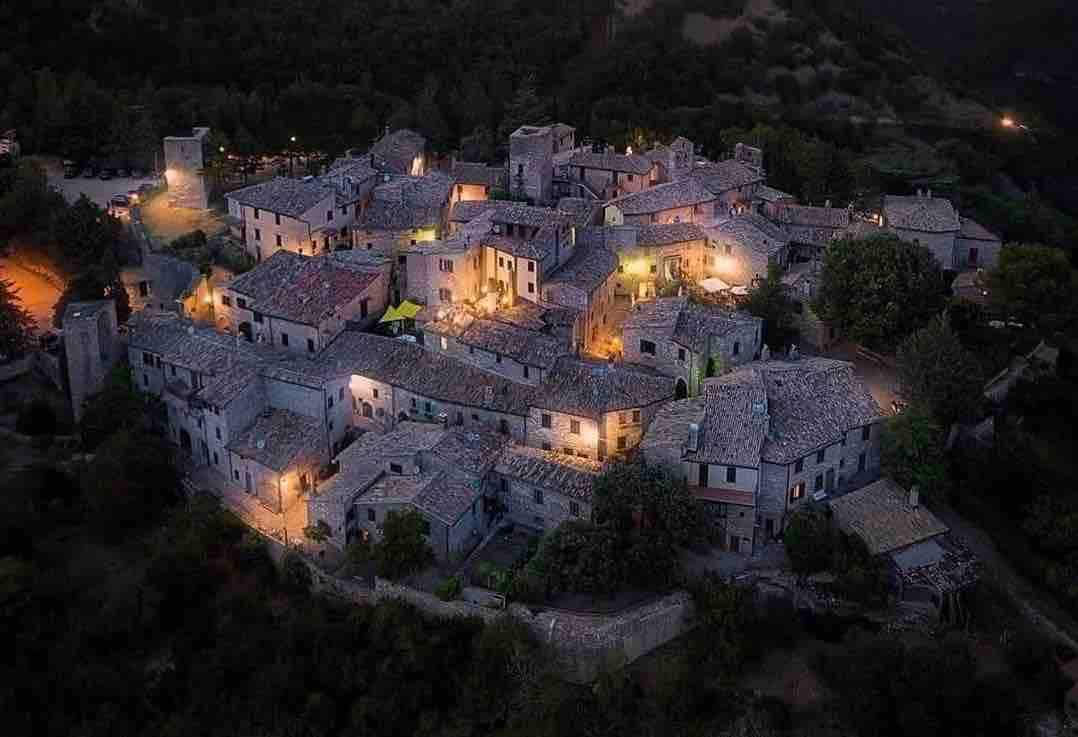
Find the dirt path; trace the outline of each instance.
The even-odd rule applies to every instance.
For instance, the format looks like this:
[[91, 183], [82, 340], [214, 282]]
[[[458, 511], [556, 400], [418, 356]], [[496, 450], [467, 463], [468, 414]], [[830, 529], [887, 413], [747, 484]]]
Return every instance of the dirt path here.
[[995, 581], [999, 587], [1013, 602], [1017, 608], [1031, 624], [1044, 634], [1067, 645], [1078, 652], [1078, 623], [1055, 602], [1037, 589], [1007, 562], [987, 533], [968, 521], [951, 508], [941, 508], [936, 511], [939, 516], [969, 547], [983, 563], [985, 575]]

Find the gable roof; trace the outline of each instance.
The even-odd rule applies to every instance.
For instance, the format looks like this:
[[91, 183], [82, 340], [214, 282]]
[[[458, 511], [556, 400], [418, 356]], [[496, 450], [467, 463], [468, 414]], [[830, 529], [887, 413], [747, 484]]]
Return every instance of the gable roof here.
[[124, 268], [121, 272], [122, 282], [136, 286], [143, 280], [151, 282], [150, 296], [140, 300], [148, 302], [176, 301], [192, 293], [197, 287], [202, 277], [195, 266], [189, 262], [162, 254], [148, 253], [143, 256], [141, 265]]
[[1001, 238], [985, 228], [971, 218], [965, 217], [960, 217], [960, 230], [959, 237], [966, 239], [1001, 242]]
[[486, 164], [460, 161], [453, 164], [451, 174], [454, 183], [468, 185], [480, 185], [495, 188], [503, 170], [498, 167], [487, 166]]
[[707, 229], [711, 239], [717, 241], [730, 240], [765, 256], [772, 256], [781, 251], [790, 241], [789, 234], [783, 229], [756, 213], [746, 213], [730, 217]]
[[282, 177], [278, 177], [269, 181], [235, 190], [226, 194], [226, 198], [234, 200], [244, 205], [291, 217], [299, 217], [316, 206], [328, 197], [335, 197], [335, 189], [315, 179], [307, 181]]
[[658, 185], [638, 192], [611, 199], [606, 206], [616, 206], [624, 215], [642, 215], [656, 213], [672, 209], [687, 207], [714, 201], [718, 197], [697, 178], [689, 177], [682, 180]]
[[650, 172], [653, 164], [645, 155], [623, 154], [605, 151], [600, 153], [584, 150], [577, 150], [570, 156], [567, 162], [569, 166], [628, 173], [644, 176]]
[[909, 496], [897, 483], [888, 478], [883, 478], [855, 491], [830, 499], [830, 505], [835, 522], [843, 531], [860, 537], [873, 555], [893, 552], [947, 532], [949, 528], [922, 504], [914, 507], [909, 504]]
[[407, 129], [401, 129], [386, 134], [373, 145], [370, 150], [375, 167], [398, 174], [409, 174], [415, 157], [421, 155], [426, 147], [426, 140], [420, 133]]
[[597, 419], [607, 412], [641, 408], [674, 397], [674, 383], [672, 379], [640, 367], [563, 357], [547, 375], [531, 402], [532, 406], [582, 417]]
[[760, 318], [724, 309], [717, 305], [699, 304], [684, 296], [661, 298], [638, 304], [630, 312], [623, 325], [623, 330], [640, 330], [645, 333], [672, 340], [697, 353], [706, 353], [708, 344], [708, 338], [722, 336], [740, 326], [762, 324]]
[[230, 451], [279, 473], [286, 471], [295, 462], [314, 461], [325, 455], [325, 449], [321, 447], [322, 431], [318, 422], [305, 416], [283, 409], [271, 409], [260, 413], [252, 423], [235, 437], [227, 446]]
[[280, 249], [254, 268], [229, 282], [227, 288], [252, 299], [251, 309], [294, 322], [314, 326], [364, 293], [379, 276], [378, 271], [365, 269], [328, 256], [305, 256]]
[[691, 177], [698, 180], [713, 194], [718, 195], [752, 184], [763, 182], [765, 178], [760, 172], [738, 161], [731, 159], [700, 165], [692, 170]]
[[692, 223], [669, 223], [667, 224], [651, 224], [638, 226], [636, 236], [636, 246], [658, 246], [697, 240], [706, 240], [707, 232], [702, 226]]
[[686, 453], [686, 457], [698, 462], [757, 468], [760, 462], [762, 449], [768, 433], [768, 404], [765, 388], [757, 376], [754, 381], [708, 383], [705, 388], [705, 410], [696, 452]]
[[593, 484], [603, 465], [596, 461], [518, 445], [509, 445], [502, 452], [494, 468], [498, 473], [589, 504], [592, 500]]
[[809, 227], [836, 229], [845, 229], [850, 225], [851, 219], [850, 209], [840, 208], [782, 204], [774, 208], [774, 218], [778, 223]]
[[[568, 348], [555, 338], [532, 330], [522, 328], [510, 323], [484, 318], [468, 320], [451, 332], [461, 343], [483, 350], [506, 356], [520, 363], [545, 369], [552, 367], [559, 356], [568, 352]], [[435, 332], [443, 332], [443, 323], [434, 323], [427, 326]], [[445, 321], [452, 323], [452, 319]]]
[[886, 195], [882, 203], [887, 227], [925, 232], [946, 232], [959, 231], [961, 226], [958, 215], [950, 201], [945, 198], [918, 196], [903, 196]]
[[578, 243], [572, 256], [545, 281], [545, 287], [570, 286], [578, 288], [590, 294], [605, 282], [609, 276], [616, 271], [619, 261], [617, 255], [602, 245]]

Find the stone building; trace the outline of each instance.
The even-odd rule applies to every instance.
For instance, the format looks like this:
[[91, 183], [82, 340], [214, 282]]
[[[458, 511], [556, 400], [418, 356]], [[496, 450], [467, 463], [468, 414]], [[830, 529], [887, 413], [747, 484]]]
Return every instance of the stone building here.
[[119, 337], [115, 302], [110, 300], [73, 302], [66, 306], [62, 319], [63, 338], [67, 370], [67, 382], [73, 410], [74, 419], [77, 423], [82, 416], [84, 402], [91, 396], [101, 391], [109, 371], [122, 354], [122, 347]]
[[177, 206], [195, 209], [207, 209], [209, 205], [209, 186], [204, 175], [204, 168], [210, 128], [204, 127], [195, 127], [190, 136], [168, 136], [163, 139], [165, 174], [170, 198], [174, 200]]
[[509, 192], [528, 198], [532, 203], [543, 204], [552, 202], [554, 198], [553, 182], [555, 154], [573, 150], [575, 129], [563, 123], [543, 126], [522, 126], [510, 135], [508, 168], [506, 184]]
[[933, 197], [931, 191], [926, 194], [919, 191], [916, 196], [884, 196], [883, 211], [880, 222], [882, 228], [905, 240], [927, 246], [944, 270], [959, 270], [978, 267], [991, 268], [995, 266], [1001, 246], [1000, 239], [969, 218], [960, 217], [951, 202], [945, 198]]
[[790, 362], [772, 361], [751, 363], [723, 376], [707, 380], [701, 397], [670, 403], [660, 410], [639, 447], [648, 461], [666, 466], [689, 483], [725, 539], [726, 549], [747, 553], [757, 544], [781, 532], [790, 513], [811, 499], [822, 499], [834, 492], [856, 487], [878, 476], [881, 410], [855, 374], [852, 364], [826, 359], [808, 359]]
[[504, 169], [479, 163], [461, 162], [454, 162], [451, 171], [451, 177], [453, 181], [453, 189], [450, 200], [452, 204], [469, 201], [487, 201], [494, 190], [504, 189]]
[[558, 169], [560, 179], [581, 185], [601, 200], [609, 200], [624, 195], [642, 191], [659, 183], [659, 166], [646, 156], [630, 154], [619, 154], [609, 150], [595, 151], [587, 149], [577, 149]]
[[437, 424], [405, 422], [386, 435], [367, 433], [337, 456], [339, 471], [308, 499], [308, 515], [311, 522], [324, 521], [330, 528], [330, 543], [342, 548], [353, 539], [363, 538], [373, 542], [381, 536], [386, 516], [393, 511], [415, 510], [426, 520], [427, 539], [439, 561], [458, 559], [469, 552], [486, 534], [496, 519], [495, 489], [489, 489], [485, 479], [499, 457], [506, 440], [503, 436], [485, 431], [443, 427]]
[[282, 249], [303, 255], [311, 255], [329, 250], [343, 227], [346, 233], [354, 213], [338, 217], [337, 194], [334, 188], [313, 178], [301, 180], [280, 177], [233, 191], [226, 195], [229, 215], [239, 231], [239, 236], [248, 254], [258, 262]]
[[390, 132], [387, 128], [382, 137], [374, 143], [368, 154], [372, 167], [381, 172], [397, 175], [406, 175], [416, 177], [423, 177], [430, 170], [426, 139], [419, 133], [409, 129], [400, 129]]
[[571, 258], [550, 276], [542, 286], [542, 298], [544, 302], [573, 309], [579, 313], [578, 333], [583, 339], [575, 347], [576, 351], [591, 352], [600, 351], [602, 342], [611, 337], [613, 329], [614, 288], [618, 259], [616, 255], [601, 245], [590, 245], [580, 244]]
[[749, 286], [757, 279], [766, 278], [769, 265], [775, 264], [785, 269], [790, 260], [789, 252], [790, 238], [786, 231], [760, 215], [750, 212], [733, 214], [708, 228], [707, 232], [714, 251], [711, 255], [713, 259], [713, 273], [728, 284]]
[[239, 432], [227, 445], [232, 481], [273, 511], [280, 513], [287, 511], [300, 502], [300, 495], [312, 490], [319, 467], [329, 460], [318, 423], [312, 418], [284, 409], [270, 409], [261, 411], [252, 423]]
[[603, 466], [597, 461], [519, 445], [508, 445], [501, 453], [488, 483], [495, 487], [506, 518], [513, 523], [540, 530], [554, 529], [563, 522], [574, 520], [590, 520], [592, 511], [592, 486]]
[[697, 281], [705, 278], [711, 274], [713, 252], [709, 247], [707, 231], [695, 223], [669, 223], [654, 225], [598, 229], [598, 235], [616, 251], [619, 261], [615, 286], [616, 295], [632, 299], [650, 299], [671, 283], [684, 280]]
[[762, 346], [762, 320], [747, 314], [729, 311], [716, 305], [697, 304], [686, 297], [670, 297], [635, 304], [621, 328], [626, 362], [647, 366], [675, 379], [675, 394], [678, 399], [699, 394], [705, 377], [721, 373], [729, 368], [753, 361]]
[[820, 261], [811, 261], [791, 265], [782, 276], [782, 282], [793, 304], [796, 324], [801, 342], [808, 345], [817, 352], [823, 352], [833, 347], [841, 338], [834, 325], [822, 320], [816, 313], [813, 306], [819, 286]]
[[530, 402], [527, 426], [527, 445], [599, 461], [622, 455], [635, 448], [655, 413], [674, 396], [674, 381], [669, 378], [643, 368], [622, 364], [561, 358], [534, 393]]
[[328, 345], [350, 323], [358, 327], [368, 327], [377, 321], [388, 305], [389, 289], [387, 270], [329, 256], [304, 256], [282, 250], [275, 253], [252, 270], [238, 276], [218, 289], [216, 311], [218, 329], [241, 336], [248, 341], [263, 343], [296, 353], [313, 354]]
[[658, 144], [644, 154], [658, 166], [658, 182], [664, 182], [678, 181], [688, 176], [696, 162], [695, 147], [693, 143], [684, 137], [679, 136], [669, 144]]
[[784, 229], [792, 242], [818, 247], [825, 247], [833, 240], [844, 237], [851, 224], [852, 215], [849, 208], [815, 207], [784, 203], [766, 204], [762, 211], [765, 215]]
[[123, 268], [121, 272], [121, 280], [127, 293], [132, 311], [143, 309], [155, 309], [165, 311], [174, 311], [187, 316], [195, 314], [207, 298], [212, 298], [205, 280], [192, 263], [161, 254], [148, 253], [143, 255], [140, 264]]

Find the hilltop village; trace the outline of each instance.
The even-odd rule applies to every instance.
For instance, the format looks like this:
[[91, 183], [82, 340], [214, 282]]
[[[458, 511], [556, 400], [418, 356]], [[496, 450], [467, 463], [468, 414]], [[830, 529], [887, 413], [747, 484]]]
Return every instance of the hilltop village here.
[[[541, 531], [592, 513], [591, 482], [608, 460], [636, 456], [672, 469], [704, 504], [724, 549], [747, 556], [780, 534], [798, 506], [861, 487], [879, 478], [881, 408], [848, 362], [810, 356], [840, 337], [811, 310], [822, 250], [835, 238], [887, 233], [927, 245], [944, 268], [959, 270], [994, 264], [1000, 240], [929, 192], [885, 199], [880, 213], [806, 205], [768, 186], [762, 150], [741, 143], [722, 161], [705, 160], [684, 137], [642, 152], [576, 144], [571, 126], [523, 126], [512, 134], [504, 168], [456, 161], [436, 169], [421, 135], [408, 130], [388, 132], [369, 149], [334, 160], [322, 176], [274, 179], [226, 193], [232, 233], [257, 263], [253, 269], [170, 309], [135, 312], [126, 329], [127, 356], [139, 389], [165, 400], [168, 434], [198, 485], [249, 498], [274, 515], [328, 528], [326, 544], [342, 549], [353, 539], [377, 539], [388, 511], [414, 509], [423, 516], [430, 545], [442, 561], [462, 558], [492, 531], [509, 522]], [[800, 343], [773, 354], [764, 343], [762, 320], [739, 310], [739, 300], [776, 265], [799, 316]], [[93, 311], [74, 305], [71, 320], [94, 320]]]

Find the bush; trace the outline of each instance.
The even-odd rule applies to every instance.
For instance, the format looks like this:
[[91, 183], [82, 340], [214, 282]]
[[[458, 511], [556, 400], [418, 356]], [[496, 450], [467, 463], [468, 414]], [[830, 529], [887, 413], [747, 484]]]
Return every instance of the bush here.
[[459, 597], [463, 588], [461, 580], [458, 576], [451, 576], [440, 583], [436, 588], [434, 594], [443, 601], [450, 601]]
[[283, 586], [290, 592], [296, 594], [306, 594], [310, 592], [312, 581], [310, 569], [300, 553], [293, 551], [289, 551], [282, 560], [282, 570], [281, 581]]
[[54, 409], [45, 399], [35, 398], [23, 404], [19, 411], [16, 422], [16, 431], [25, 435], [34, 436], [43, 436], [55, 434], [57, 426], [57, 418]]
[[179, 237], [175, 239], [169, 244], [169, 248], [178, 251], [185, 251], [205, 248], [207, 244], [207, 237], [204, 231], [198, 229]]
[[429, 524], [415, 509], [402, 512], [390, 511], [385, 518], [382, 538], [373, 546], [372, 557], [376, 564], [378, 575], [393, 580], [398, 580], [423, 569], [434, 561], [434, 554], [426, 539]]

